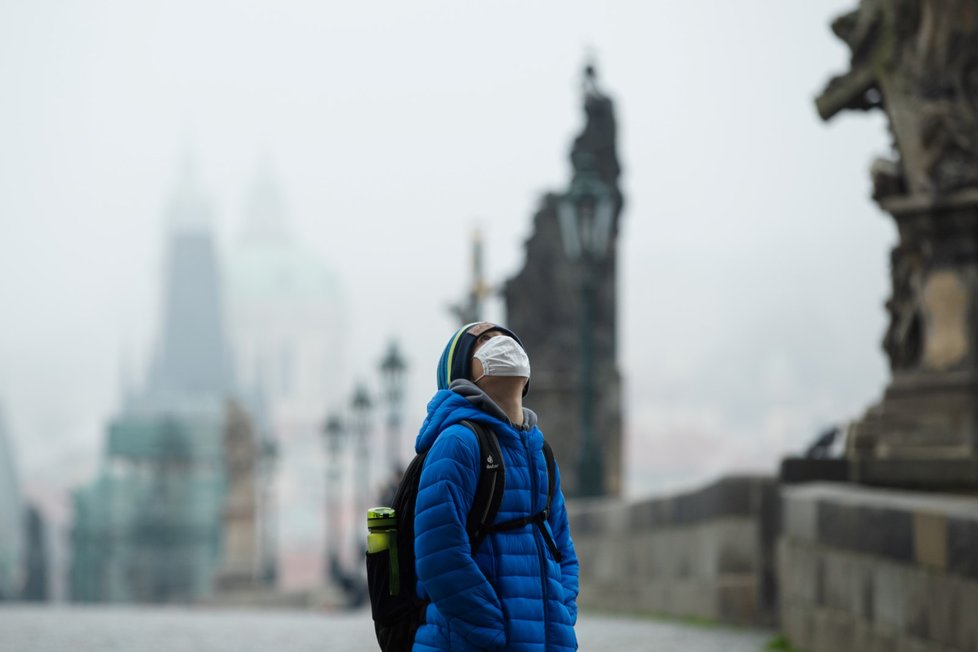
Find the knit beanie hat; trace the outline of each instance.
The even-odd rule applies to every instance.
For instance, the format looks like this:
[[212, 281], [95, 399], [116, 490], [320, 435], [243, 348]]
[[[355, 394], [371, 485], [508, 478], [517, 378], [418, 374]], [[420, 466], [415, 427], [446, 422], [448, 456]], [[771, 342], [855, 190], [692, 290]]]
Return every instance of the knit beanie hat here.
[[[514, 332], [502, 326], [489, 322], [474, 322], [464, 326], [454, 333], [443, 351], [438, 363], [437, 374], [437, 386], [439, 390], [447, 389], [452, 381], [459, 379], [469, 379], [471, 375], [471, 362], [476, 343], [479, 337], [486, 332], [497, 331], [514, 339], [525, 350], [522, 342]], [[528, 393], [528, 381], [523, 390], [524, 397]]]

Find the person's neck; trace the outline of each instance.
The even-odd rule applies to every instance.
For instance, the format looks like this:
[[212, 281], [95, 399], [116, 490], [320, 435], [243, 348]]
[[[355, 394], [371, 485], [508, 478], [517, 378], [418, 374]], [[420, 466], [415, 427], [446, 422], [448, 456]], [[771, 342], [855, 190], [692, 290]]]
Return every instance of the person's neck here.
[[507, 377], [486, 377], [478, 385], [507, 416], [513, 425], [519, 427], [523, 425], [524, 417], [522, 401], [522, 391], [525, 380], [521, 378]]

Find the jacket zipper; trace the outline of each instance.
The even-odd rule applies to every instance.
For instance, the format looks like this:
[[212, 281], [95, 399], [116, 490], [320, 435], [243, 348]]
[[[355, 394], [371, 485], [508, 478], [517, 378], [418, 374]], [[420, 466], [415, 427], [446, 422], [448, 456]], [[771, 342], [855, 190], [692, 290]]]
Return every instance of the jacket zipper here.
[[[546, 560], [540, 539], [541, 534], [537, 525], [531, 522], [530, 527], [537, 549], [541, 583], [543, 605], [544, 631], [544, 649], [549, 650], [549, 620]], [[532, 487], [530, 510], [531, 515], [536, 513], [534, 504], [538, 496], [538, 480], [533, 458], [529, 449], [526, 433], [521, 433], [522, 444], [527, 455], [528, 467], [530, 471]]]

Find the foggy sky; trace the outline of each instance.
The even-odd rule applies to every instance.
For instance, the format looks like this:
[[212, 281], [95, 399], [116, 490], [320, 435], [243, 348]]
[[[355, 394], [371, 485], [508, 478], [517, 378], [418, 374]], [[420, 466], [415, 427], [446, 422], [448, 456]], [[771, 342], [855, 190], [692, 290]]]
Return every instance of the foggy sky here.
[[578, 86], [585, 55], [595, 52], [602, 85], [616, 100], [626, 205], [620, 241], [620, 364], [624, 379], [629, 492], [636, 495], [690, 485], [727, 469], [773, 470], [778, 454], [801, 448], [826, 423], [855, 417], [880, 395], [887, 374], [881, 347], [893, 225], [870, 201], [869, 163], [889, 146], [882, 117], [848, 115], [827, 126], [819, 121], [811, 101], [829, 77], [846, 69], [847, 51], [827, 28], [832, 17], [856, 6], [855, 0], [795, 2], [692, 0], [685, 2], [396, 3], [200, 2], [0, 2], [0, 393], [27, 492], [51, 496], [93, 477], [107, 422], [119, 405], [123, 376], [142, 377], [157, 335], [166, 198], [174, 186], [183, 150], [191, 148], [217, 215], [214, 227], [225, 247], [241, 224], [248, 187], [262, 156], [270, 156], [289, 206], [290, 227], [339, 277], [349, 298], [353, 368], [370, 382], [389, 338], [397, 335], [411, 362], [407, 422], [419, 425], [434, 386], [434, 364], [455, 323], [444, 307], [459, 298], [468, 280], [468, 239], [476, 224], [486, 233], [489, 280], [499, 284], [518, 270], [539, 196], [567, 185], [569, 143], [583, 123]]

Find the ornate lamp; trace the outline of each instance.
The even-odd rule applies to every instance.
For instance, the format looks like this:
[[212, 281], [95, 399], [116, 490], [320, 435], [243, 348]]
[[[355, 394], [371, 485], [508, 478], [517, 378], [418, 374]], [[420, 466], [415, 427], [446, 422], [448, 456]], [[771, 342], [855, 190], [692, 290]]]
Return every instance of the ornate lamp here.
[[380, 368], [384, 390], [384, 397], [388, 405], [387, 440], [387, 451], [391, 470], [399, 468], [398, 441], [400, 432], [401, 410], [403, 395], [403, 383], [406, 364], [399, 351], [396, 341], [392, 341], [387, 353], [380, 363]]
[[357, 506], [356, 523], [361, 523], [367, 509], [371, 506], [370, 484], [370, 466], [369, 462], [370, 440], [369, 414], [373, 405], [366, 387], [362, 384], [358, 384], [351, 399], [351, 406], [352, 434], [356, 441], [356, 467], [357, 483], [356, 487], [357, 495], [352, 503]]
[[599, 262], [606, 256], [610, 239], [615, 207], [615, 198], [610, 188], [601, 180], [591, 154], [583, 151], [576, 154], [573, 162], [575, 170], [570, 187], [557, 204], [558, 218], [565, 251], [572, 261]]
[[579, 150], [573, 157], [574, 175], [568, 190], [557, 204], [558, 220], [567, 257], [578, 266], [581, 300], [581, 366], [579, 399], [580, 405], [580, 447], [578, 460], [577, 491], [578, 496], [600, 496], [605, 493], [603, 461], [600, 447], [597, 443], [594, 421], [594, 328], [596, 293], [601, 272], [601, 264], [607, 255], [615, 209], [615, 197], [610, 188], [601, 180], [591, 153]]
[[340, 417], [334, 414], [328, 417], [321, 430], [327, 455], [326, 488], [325, 504], [326, 508], [326, 537], [324, 574], [328, 578], [339, 571], [339, 547], [343, 539], [340, 527], [341, 520], [339, 512], [339, 495], [341, 488], [340, 476], [341, 472], [340, 456], [346, 441], [346, 430]]
[[325, 448], [331, 460], [335, 462], [343, 446], [345, 430], [341, 418], [337, 415], [331, 415], [327, 419], [322, 428], [323, 437]]

